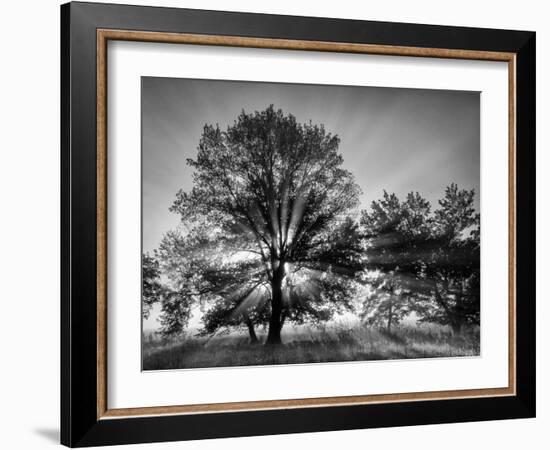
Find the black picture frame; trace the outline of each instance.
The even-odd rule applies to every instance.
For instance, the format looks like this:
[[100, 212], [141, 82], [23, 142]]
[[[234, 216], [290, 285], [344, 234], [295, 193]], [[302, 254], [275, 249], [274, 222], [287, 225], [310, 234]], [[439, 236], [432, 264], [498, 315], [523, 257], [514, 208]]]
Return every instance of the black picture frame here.
[[[61, 6], [61, 444], [73, 447], [321, 431], [535, 417], [535, 410], [535, 54], [536, 34], [532, 32], [318, 18], [73, 2]], [[130, 417], [111, 419], [98, 417], [97, 363], [98, 359], [97, 306], [97, 137], [96, 133], [97, 115], [96, 53], [98, 29], [129, 30], [295, 40], [514, 53], [516, 57], [515, 174], [516, 198], [516, 394], [505, 396], [296, 408]]]

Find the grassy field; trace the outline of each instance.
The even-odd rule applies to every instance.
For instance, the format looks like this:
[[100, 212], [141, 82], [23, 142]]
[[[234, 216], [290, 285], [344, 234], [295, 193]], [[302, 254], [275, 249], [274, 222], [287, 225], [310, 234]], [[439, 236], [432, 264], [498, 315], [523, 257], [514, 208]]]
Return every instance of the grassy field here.
[[211, 338], [186, 338], [178, 341], [164, 342], [151, 336], [143, 340], [143, 370], [153, 370], [195, 368], [329, 362], [400, 359], [440, 357], [478, 356], [480, 352], [479, 328], [469, 329], [459, 335], [453, 335], [447, 327], [435, 326], [397, 327], [391, 334], [384, 330], [362, 327], [337, 327], [321, 329], [306, 329], [281, 335], [285, 344], [272, 348], [260, 344], [250, 345], [245, 335], [230, 335]]

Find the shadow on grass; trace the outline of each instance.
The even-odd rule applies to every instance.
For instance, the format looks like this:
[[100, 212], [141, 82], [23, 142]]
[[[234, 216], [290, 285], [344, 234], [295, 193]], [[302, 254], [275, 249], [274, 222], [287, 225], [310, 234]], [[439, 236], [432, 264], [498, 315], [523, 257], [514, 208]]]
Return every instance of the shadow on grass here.
[[145, 343], [143, 355], [143, 370], [154, 370], [261, 365], [299, 364], [321, 362], [339, 362], [444, 357], [473, 356], [479, 355], [479, 329], [470, 330], [460, 335], [453, 335], [444, 327], [407, 327], [397, 328], [389, 334], [386, 330], [358, 327], [337, 328], [296, 333], [288, 336], [285, 344], [273, 347], [256, 344], [249, 344], [245, 336], [225, 336], [208, 339], [191, 338], [166, 344], [158, 343]]

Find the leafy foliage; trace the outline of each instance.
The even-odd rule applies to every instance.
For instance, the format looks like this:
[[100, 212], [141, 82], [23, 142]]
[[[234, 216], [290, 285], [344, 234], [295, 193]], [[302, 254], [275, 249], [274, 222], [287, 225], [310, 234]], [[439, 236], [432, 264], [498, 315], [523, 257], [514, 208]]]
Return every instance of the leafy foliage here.
[[323, 126], [297, 123], [296, 118], [270, 106], [266, 110], [252, 114], [241, 113], [233, 125], [223, 131], [217, 126], [205, 125], [196, 158], [187, 161], [194, 168], [193, 187], [190, 192], [179, 191], [171, 210], [180, 215], [183, 223], [189, 227], [184, 237], [167, 236], [161, 248], [162, 257], [180, 289], [204, 304], [215, 305], [204, 316], [204, 332], [212, 333], [221, 328], [238, 324], [249, 319], [256, 324], [269, 323], [269, 343], [280, 343], [280, 331], [285, 321], [327, 320], [337, 311], [351, 307], [349, 296], [343, 295], [352, 287], [344, 280], [359, 270], [360, 248], [359, 233], [348, 215], [358, 204], [359, 188], [350, 172], [342, 168], [343, 158], [338, 152], [339, 138], [325, 131]]
[[480, 314], [480, 219], [473, 206], [474, 191], [459, 190], [456, 184], [452, 184], [446, 188], [444, 197], [439, 201], [440, 208], [435, 211], [435, 241], [439, 244], [433, 250], [427, 264], [425, 278], [431, 282], [433, 295], [428, 302], [421, 302], [419, 308], [423, 321], [435, 322], [452, 326], [453, 330], [458, 331], [466, 324], [479, 324]]
[[398, 325], [410, 312], [409, 297], [412, 292], [406, 289], [407, 282], [405, 274], [392, 272], [386, 273], [377, 271], [368, 273], [365, 278], [369, 282], [370, 289], [363, 306], [363, 310], [360, 317], [370, 325], [374, 325], [380, 327], [384, 327], [388, 332], [392, 332], [392, 325]]
[[[474, 191], [460, 190], [455, 183], [446, 188], [444, 196], [439, 202], [439, 208], [431, 214], [431, 205], [417, 193], [408, 193], [406, 201], [400, 202], [396, 195], [384, 192], [383, 198], [372, 203], [371, 212], [363, 211], [362, 218], [368, 242], [367, 251], [367, 274], [364, 278], [370, 281], [371, 293], [365, 304], [363, 315], [372, 323], [387, 322], [389, 328], [414, 310], [420, 321], [449, 325], [457, 332], [464, 324], [479, 324], [479, 235], [479, 216], [474, 209]], [[374, 278], [368, 271], [379, 273]]]
[[142, 258], [142, 316], [146, 319], [148, 318], [153, 304], [159, 301], [163, 293], [163, 287], [160, 281], [160, 267], [158, 259], [146, 253]]

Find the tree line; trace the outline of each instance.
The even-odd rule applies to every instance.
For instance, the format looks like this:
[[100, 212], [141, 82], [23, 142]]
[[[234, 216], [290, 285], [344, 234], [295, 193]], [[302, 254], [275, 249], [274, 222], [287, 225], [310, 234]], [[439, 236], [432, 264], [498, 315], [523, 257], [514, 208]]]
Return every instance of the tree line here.
[[248, 114], [243, 111], [225, 131], [218, 126], [205, 125], [195, 158], [187, 161], [194, 170], [192, 190], [178, 192], [170, 209], [181, 217], [181, 227], [166, 233], [155, 253], [143, 255], [142, 312], [146, 318], [155, 302], [161, 305], [161, 333], [168, 337], [185, 331], [193, 308], [198, 307], [203, 313], [200, 334], [209, 335], [236, 329], [247, 330], [251, 342], [258, 342], [256, 328], [267, 327], [266, 345], [281, 344], [281, 331], [286, 324], [322, 323], [341, 313], [352, 312], [360, 316], [365, 324], [386, 328], [389, 332], [406, 317], [413, 315], [417, 321], [448, 325], [457, 333], [466, 325], [479, 324], [480, 278], [479, 260], [480, 218], [474, 207], [475, 191], [460, 189], [454, 182], [445, 189], [436, 209], [417, 192], [411, 192], [403, 200], [388, 191], [367, 210], [359, 210], [360, 189], [352, 173], [343, 168], [343, 157], [338, 151], [340, 139], [321, 125], [297, 122], [295, 117], [271, 106], [263, 111]]

